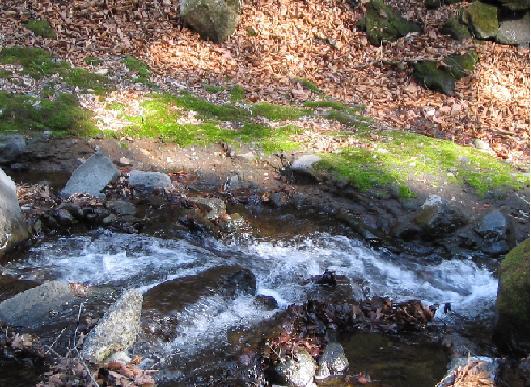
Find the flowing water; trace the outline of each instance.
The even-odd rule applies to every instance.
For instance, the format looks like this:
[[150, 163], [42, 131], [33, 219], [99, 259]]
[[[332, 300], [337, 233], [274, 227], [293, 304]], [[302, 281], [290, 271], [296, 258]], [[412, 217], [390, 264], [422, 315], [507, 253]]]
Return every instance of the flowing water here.
[[[275, 297], [278, 304], [277, 310], [269, 310], [257, 302], [253, 294], [241, 294], [236, 297], [225, 297], [215, 292], [200, 296], [177, 312], [175, 331], [170, 340], [155, 340], [147, 336], [149, 352], [157, 354], [157, 365], [164, 370], [163, 375], [173, 380], [188, 380], [191, 367], [202, 368], [202, 376], [210, 372], [203, 359], [205, 353], [209, 353], [214, 364], [214, 350], [228, 347], [228, 337], [234, 329], [250, 328], [271, 317], [291, 303], [303, 303], [313, 288], [311, 277], [329, 269], [346, 276], [356, 288], [361, 287], [367, 295], [389, 296], [397, 300], [417, 298], [428, 304], [451, 302], [453, 312], [449, 315], [438, 312], [437, 319], [451, 324], [453, 319], [471, 320], [490, 315], [496, 298], [497, 281], [487, 267], [483, 267], [468, 259], [443, 260], [434, 263], [399, 258], [382, 250], [376, 251], [355, 240], [344, 236], [318, 232], [288, 240], [259, 239], [248, 237], [223, 242], [215, 239], [200, 239], [191, 235], [188, 239], [168, 240], [147, 236], [98, 231], [91, 233], [48, 241], [33, 249], [22, 259], [5, 264], [1, 269], [3, 274], [26, 280], [42, 281], [52, 279], [59, 279], [118, 290], [126, 288], [138, 288], [145, 292], [157, 285], [172, 280], [178, 284], [181, 279], [198, 278], [196, 289], [201, 289], [201, 273], [213, 268], [237, 265], [252, 271], [256, 278], [257, 294]], [[425, 381], [406, 373], [404, 385], [426, 385]], [[352, 361], [360, 361], [356, 354], [347, 348]], [[441, 359], [438, 363], [438, 372], [447, 359]], [[424, 361], [425, 353], [420, 350], [419, 361]], [[439, 353], [433, 357], [439, 359]]]

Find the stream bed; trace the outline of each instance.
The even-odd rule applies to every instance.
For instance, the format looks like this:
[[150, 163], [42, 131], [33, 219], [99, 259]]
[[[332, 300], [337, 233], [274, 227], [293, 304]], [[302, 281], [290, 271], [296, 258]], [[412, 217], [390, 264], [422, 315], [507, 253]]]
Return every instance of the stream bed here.
[[[214, 375], [219, 379], [220, 373], [235, 366], [230, 356], [233, 332], [255, 329], [291, 304], [304, 302], [314, 294], [315, 286], [310, 279], [329, 269], [349, 279], [356, 297], [387, 296], [396, 300], [419, 299], [428, 304], [452, 303], [452, 313], [445, 315], [440, 307], [435, 321], [452, 325], [457, 321], [473, 321], [491, 316], [496, 296], [497, 281], [490, 270], [468, 259], [459, 259], [424, 262], [397, 257], [383, 250], [373, 250], [354, 238], [322, 232], [281, 240], [243, 236], [226, 241], [192, 235], [179, 240], [163, 239], [150, 236], [97, 230], [86, 234], [49, 240], [31, 249], [26, 256], [1, 266], [2, 276], [40, 283], [46, 280], [58, 279], [79, 283], [118, 294], [122, 289], [139, 288], [146, 294], [143, 313], [143, 332], [134, 350], [145, 359], [146, 364], [160, 369], [160, 381], [165, 385], [208, 384]], [[362, 334], [341, 338], [353, 370], [369, 372], [378, 385], [401, 386], [411, 385], [424, 386], [432, 385], [443, 376], [449, 357], [442, 347], [425, 340], [412, 339], [407, 342], [375, 334]], [[231, 297], [216, 288], [215, 278], [227, 268], [236, 267], [252, 272], [256, 280], [256, 291], [244, 292], [236, 291]], [[170, 282], [174, 296], [161, 294], [158, 285]], [[263, 305], [256, 296], [274, 297], [276, 305]], [[157, 301], [166, 297], [165, 304]]]

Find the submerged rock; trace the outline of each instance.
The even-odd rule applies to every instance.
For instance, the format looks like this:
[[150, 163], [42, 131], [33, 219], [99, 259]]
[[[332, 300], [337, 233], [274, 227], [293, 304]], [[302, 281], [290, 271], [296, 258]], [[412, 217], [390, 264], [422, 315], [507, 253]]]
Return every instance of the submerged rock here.
[[22, 326], [28, 328], [36, 327], [44, 324], [49, 321], [51, 312], [55, 312], [59, 311], [66, 306], [76, 298], [70, 286], [67, 282], [57, 281], [50, 281], [39, 286], [22, 292], [11, 298], [0, 303], [0, 320], [10, 325], [17, 326]]
[[218, 198], [208, 197], [210, 198], [200, 197], [192, 197], [187, 200], [198, 205], [204, 208], [207, 213], [206, 216], [208, 220], [214, 220], [225, 214], [226, 214], [226, 206], [224, 201]]
[[421, 32], [421, 27], [417, 23], [409, 21], [401, 16], [382, 0], [371, 0], [367, 6], [367, 11], [365, 17], [358, 22], [358, 27], [367, 33], [367, 38], [371, 44], [378, 46], [386, 42], [391, 42], [405, 36], [409, 33], [416, 33]]
[[499, 26], [497, 14], [499, 10], [495, 6], [478, 1], [475, 1], [468, 6], [463, 12], [461, 16], [462, 21], [468, 25], [473, 32], [475, 37], [479, 39], [486, 39], [494, 37], [497, 35]]
[[224, 42], [235, 30], [238, 22], [242, 4], [240, 0], [180, 0], [180, 14], [185, 23], [198, 33], [205, 39], [209, 39], [217, 43]]
[[505, 44], [524, 46], [529, 46], [530, 42], [530, 15], [528, 11], [523, 18], [515, 20], [506, 20], [501, 22], [498, 32], [496, 36], [496, 41], [500, 43]]
[[159, 172], [147, 172], [136, 170], [132, 170], [129, 175], [129, 185], [138, 190], [147, 191], [161, 190], [171, 186], [171, 181], [169, 176], [163, 173]]
[[507, 352], [513, 352], [517, 354], [526, 355], [529, 351], [529, 314], [530, 310], [529, 305], [530, 290], [529, 274], [530, 244], [529, 239], [527, 239], [509, 252], [501, 264], [498, 291], [498, 296], [496, 306], [496, 317], [495, 340], [499, 348]]
[[10, 177], [6, 175], [2, 169], [0, 169], [0, 258], [7, 251], [18, 243], [28, 238], [29, 234], [29, 230], [21, 211], [18, 201], [15, 184]]
[[110, 159], [101, 152], [97, 152], [88, 159], [80, 166], [76, 169], [61, 192], [61, 197], [65, 198], [75, 194], [88, 194], [95, 197], [105, 197], [101, 192], [105, 187], [108, 184], [119, 175], [119, 172]]
[[98, 363], [103, 361], [114, 353], [126, 350], [136, 341], [136, 337], [140, 330], [140, 320], [143, 298], [142, 293], [136, 289], [132, 289], [125, 292], [108, 310], [93, 330], [89, 333], [84, 342], [82, 354], [84, 358], [91, 362]]
[[317, 366], [315, 361], [311, 355], [305, 350], [299, 350], [294, 354], [293, 358], [287, 358], [276, 367], [276, 371], [284, 384], [285, 382], [288, 386], [299, 387], [305, 387], [312, 383], [314, 378]]
[[345, 355], [344, 350], [341, 344], [336, 342], [330, 342], [325, 348], [324, 352], [319, 359], [319, 367], [328, 369], [331, 374], [336, 374], [340, 373], [344, 371], [348, 368], [349, 364], [348, 360]]

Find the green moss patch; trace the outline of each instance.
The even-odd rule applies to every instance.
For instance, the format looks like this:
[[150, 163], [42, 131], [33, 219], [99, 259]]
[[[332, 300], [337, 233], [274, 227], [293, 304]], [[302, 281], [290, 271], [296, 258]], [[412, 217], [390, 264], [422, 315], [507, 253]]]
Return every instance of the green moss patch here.
[[264, 117], [270, 120], [274, 121], [295, 120], [312, 113], [311, 110], [292, 106], [284, 105], [280, 105], [263, 102], [253, 105], [252, 110], [253, 114]]
[[151, 71], [148, 65], [144, 62], [132, 56], [127, 56], [122, 60], [128, 70], [135, 73], [137, 77], [133, 80], [140, 83], [148, 83], [151, 75]]
[[359, 139], [369, 144], [377, 144], [376, 149], [358, 148], [347, 148], [336, 154], [326, 154], [322, 155], [323, 160], [318, 164], [318, 168], [329, 171], [341, 179], [345, 179], [360, 190], [398, 186], [402, 192], [408, 192], [408, 183], [410, 179], [423, 178], [430, 176], [458, 184], [465, 184], [472, 187], [481, 196], [494, 189], [519, 189], [530, 184], [528, 175], [514, 171], [512, 167], [496, 158], [475, 149], [461, 146], [450, 141], [435, 139], [417, 134], [394, 131], [386, 131], [381, 133], [381, 137], [377, 142], [363, 134], [359, 135]]
[[78, 135], [87, 135], [94, 134], [97, 130], [92, 119], [92, 113], [80, 106], [75, 96], [68, 94], [62, 94], [54, 99], [39, 99], [23, 95], [11, 94], [0, 92], [0, 132], [24, 132], [34, 130], [49, 130], [59, 133], [66, 133]]
[[296, 78], [295, 81], [300, 84], [304, 88], [316, 94], [320, 95], [324, 94], [323, 92], [316, 84], [309, 80], [305, 78]]
[[84, 62], [88, 65], [97, 66], [103, 63], [103, 62], [100, 58], [93, 56], [87, 56], [86, 58], [85, 56]]
[[234, 85], [230, 90], [230, 98], [231, 102], [239, 102], [244, 100], [245, 98], [245, 89], [240, 85]]
[[38, 19], [36, 20], [30, 20], [24, 23], [24, 26], [33, 32], [35, 35], [43, 37], [52, 39], [56, 38], [56, 34], [54, 30], [50, 24], [48, 20]]
[[64, 76], [63, 76], [65, 83], [69, 85], [85, 91], [89, 90], [93, 90], [95, 94], [99, 95], [103, 95], [108, 91], [111, 86], [110, 80], [105, 76], [93, 73], [81, 68], [74, 68], [69, 71], [65, 72]]
[[498, 16], [497, 18], [498, 9], [496, 6], [484, 3], [479, 1], [475, 1], [468, 6], [462, 13], [461, 17], [463, 23], [469, 25], [474, 34], [475, 37], [479, 39], [487, 39], [496, 36], [499, 27]]
[[28, 75], [36, 79], [40, 79], [53, 74], [60, 74], [71, 67], [65, 62], [56, 60], [53, 59], [49, 52], [45, 51], [44, 49], [31, 47], [9, 47], [7, 48], [3, 48], [0, 52], [0, 64], [13, 64], [23, 66], [23, 72]]
[[461, 23], [460, 18], [455, 16], [448, 19], [442, 27], [441, 30], [443, 34], [451, 36], [454, 40], [462, 41], [466, 39], [471, 38], [472, 36], [468, 29], [468, 26]]

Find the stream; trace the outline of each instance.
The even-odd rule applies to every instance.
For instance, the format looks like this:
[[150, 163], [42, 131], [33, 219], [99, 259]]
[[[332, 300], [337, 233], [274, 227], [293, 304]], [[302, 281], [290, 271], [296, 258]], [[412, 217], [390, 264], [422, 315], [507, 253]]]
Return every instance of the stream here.
[[[316, 288], [310, 279], [328, 269], [347, 277], [358, 296], [389, 296], [396, 300], [419, 299], [428, 304], [452, 303], [452, 312], [445, 315], [440, 307], [435, 321], [451, 325], [463, 321], [476, 321], [492, 316], [498, 282], [488, 267], [479, 265], [470, 259], [456, 259], [424, 262], [395, 256], [382, 249], [375, 250], [354, 239], [325, 232], [316, 232], [285, 239], [258, 238], [246, 234], [227, 241], [201, 237], [191, 234], [180, 240], [162, 239], [150, 236], [98, 230], [85, 234], [48, 240], [33, 248], [23, 257], [0, 266], [2, 275], [39, 282], [55, 278], [118, 292], [127, 288], [138, 288], [156, 299], [159, 294], [153, 291], [157, 285], [170, 281], [178, 292], [187, 292], [186, 298], [179, 297], [179, 304], [161, 308], [145, 302], [144, 309], [152, 307], [159, 310], [143, 312], [143, 332], [134, 350], [144, 358], [145, 365], [161, 369], [159, 377], [163, 385], [203, 385], [235, 366], [229, 355], [234, 344], [231, 338], [234, 332], [257, 329], [290, 304], [304, 302]], [[444, 375], [449, 357], [443, 348], [422, 339], [406, 342], [375, 334], [361, 334], [341, 339], [353, 369], [367, 372], [382, 383], [373, 385], [412, 386], [431, 386]], [[256, 295], [275, 297], [277, 305], [274, 309], [258, 302], [254, 294], [238, 292], [235, 297], [227, 297], [214, 287], [205, 293], [203, 285], [222, 268], [235, 265], [252, 271], [256, 279]], [[164, 338], [156, 336], [161, 324], [167, 334]], [[153, 315], [158, 316], [158, 327], [153, 327]]]

